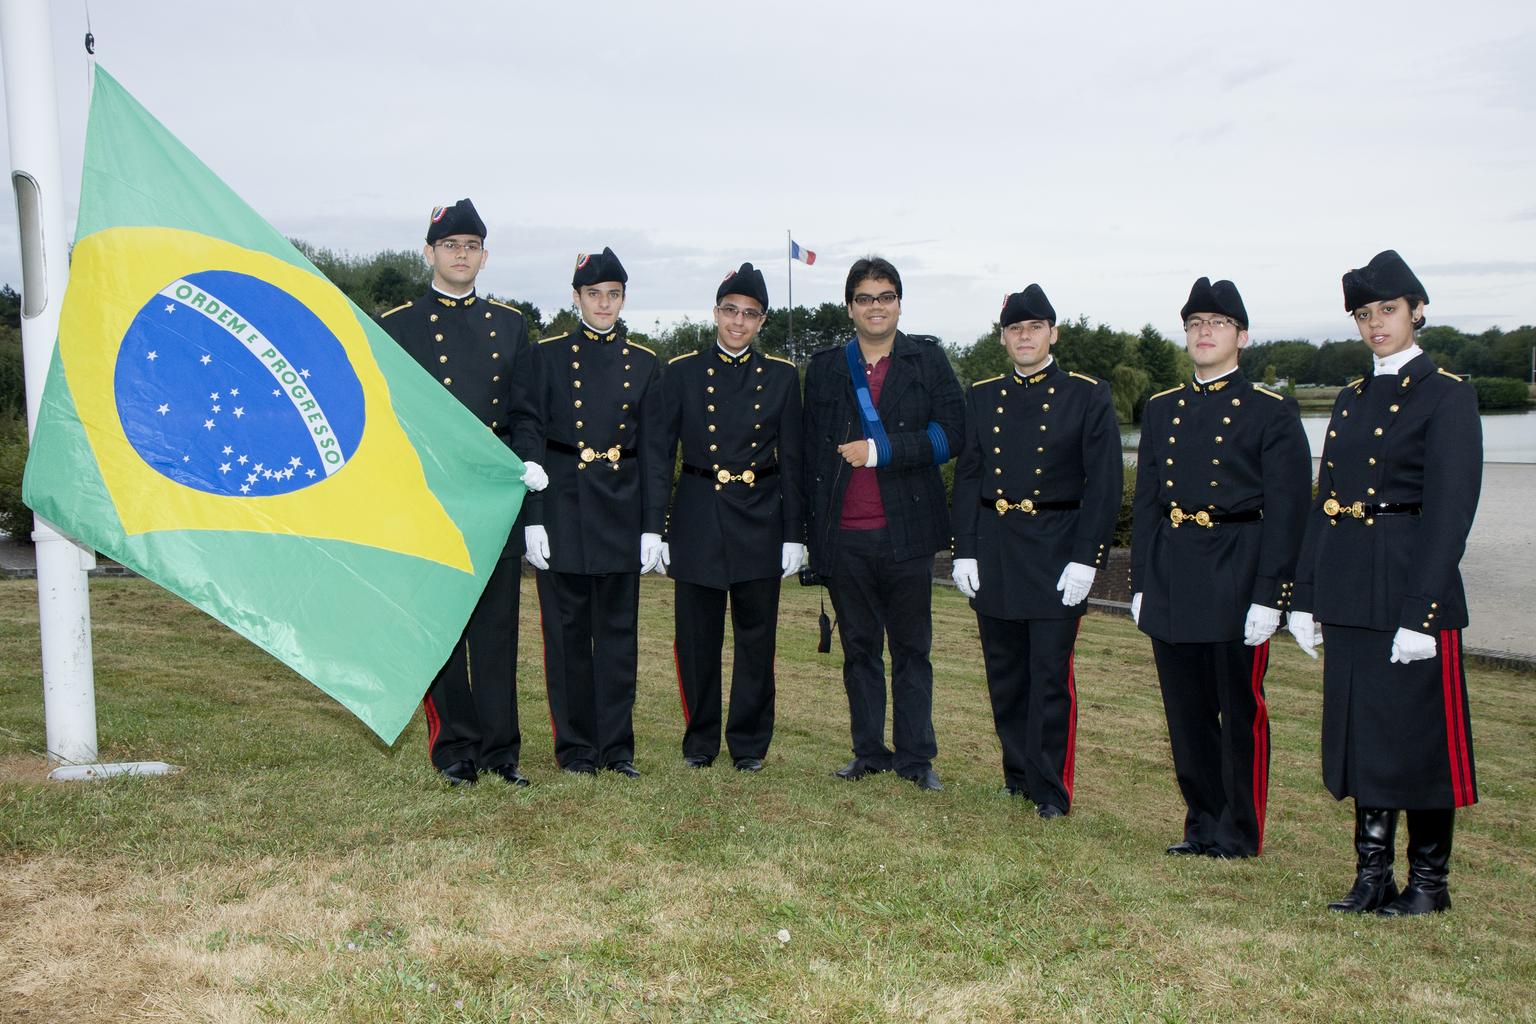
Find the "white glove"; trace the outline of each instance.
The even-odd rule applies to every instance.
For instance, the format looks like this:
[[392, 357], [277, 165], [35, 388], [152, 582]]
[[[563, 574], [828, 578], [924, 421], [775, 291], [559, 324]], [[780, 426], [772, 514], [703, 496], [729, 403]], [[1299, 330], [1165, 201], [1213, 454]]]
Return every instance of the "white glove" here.
[[1400, 627], [1394, 636], [1390, 662], [1402, 664], [1433, 658], [1437, 652], [1437, 641], [1435, 636]]
[[537, 569], [548, 570], [551, 550], [547, 531], [543, 525], [530, 525], [525, 528], [525, 543], [526, 551], [525, 556], [528, 562]]
[[1291, 611], [1288, 615], [1287, 627], [1303, 652], [1313, 659], [1318, 657], [1316, 648], [1322, 643], [1322, 632], [1310, 612]]
[[671, 559], [669, 542], [663, 542], [661, 546], [661, 550], [659, 570], [661, 574], [666, 575], [670, 567], [670, 563]]
[[781, 562], [782, 578], [787, 579], [799, 571], [804, 561], [806, 551], [805, 545], [794, 542], [786, 542], [782, 544]]
[[980, 586], [978, 560], [973, 558], [958, 558], [953, 560], [952, 575], [953, 581], [959, 590], [968, 598], [975, 598]]
[[1130, 606], [1130, 610], [1134, 624], [1139, 625], [1139, 616], [1143, 595], [1141, 591], [1133, 594]]
[[1244, 643], [1248, 646], [1258, 646], [1268, 641], [1278, 628], [1281, 614], [1278, 609], [1254, 603], [1250, 605], [1246, 618]]
[[1062, 592], [1062, 605], [1070, 607], [1082, 603], [1087, 597], [1096, 576], [1097, 569], [1080, 563], [1068, 562], [1056, 585], [1056, 589]]
[[527, 489], [532, 492], [538, 492], [544, 490], [548, 484], [547, 472], [536, 462], [525, 462], [522, 481]]
[[643, 533], [641, 539], [640, 553], [641, 569], [642, 574], [654, 571], [661, 562], [663, 543], [660, 535], [653, 533]]

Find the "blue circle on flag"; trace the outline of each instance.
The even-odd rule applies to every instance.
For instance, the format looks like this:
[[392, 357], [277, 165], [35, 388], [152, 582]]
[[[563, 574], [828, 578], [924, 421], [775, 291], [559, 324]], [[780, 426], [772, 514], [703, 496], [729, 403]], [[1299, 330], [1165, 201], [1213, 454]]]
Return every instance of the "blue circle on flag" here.
[[231, 271], [204, 271], [173, 280], [140, 308], [123, 339], [115, 366], [114, 387], [117, 410], [126, 439], [149, 466], [173, 481], [204, 492], [237, 497], [264, 497], [294, 492], [320, 482], [340, 471], [357, 451], [365, 426], [363, 389], [338, 338], [314, 312], [290, 294], [259, 278]]

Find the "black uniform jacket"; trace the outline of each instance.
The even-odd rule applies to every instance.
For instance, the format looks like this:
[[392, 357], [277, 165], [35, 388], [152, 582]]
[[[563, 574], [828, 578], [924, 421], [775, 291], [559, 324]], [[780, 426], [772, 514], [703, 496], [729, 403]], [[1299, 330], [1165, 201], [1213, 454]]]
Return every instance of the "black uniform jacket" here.
[[801, 410], [799, 373], [791, 361], [751, 350], [735, 358], [715, 344], [672, 359], [665, 372], [662, 387], [667, 420], [668, 466], [673, 466], [677, 445], [681, 443], [683, 467], [677, 480], [666, 532], [672, 558], [668, 574], [676, 580], [722, 589], [733, 583], [779, 576], [783, 542], [801, 542], [804, 534], [801, 459]]
[[[1133, 513], [1132, 593], [1141, 592], [1140, 630], [1167, 643], [1241, 640], [1248, 607], [1254, 603], [1282, 610], [1287, 607], [1310, 494], [1310, 453], [1294, 400], [1247, 381], [1240, 370], [1209, 384], [1190, 382], [1153, 396], [1144, 408]], [[1262, 510], [1262, 519], [1202, 526], [1192, 518], [1201, 511], [1217, 514], [1243, 513]], [[1175, 527], [1168, 510], [1175, 506], [1188, 518]]]
[[[1466, 627], [1468, 613], [1459, 564], [1478, 502], [1483, 464], [1481, 427], [1474, 389], [1423, 354], [1406, 363], [1400, 374], [1367, 377], [1343, 388], [1336, 399], [1323, 449], [1318, 494], [1309, 515], [1297, 574], [1294, 607], [1325, 623], [1390, 631], [1403, 627], [1423, 633]], [[1363, 504], [1422, 504], [1420, 514], [1353, 516], [1348, 509], [1357, 501]], [[1324, 509], [1330, 500], [1344, 507], [1334, 516]]]
[[[965, 399], [943, 348], [930, 336], [910, 336], [897, 332], [877, 409], [893, 450], [892, 462], [878, 464], [876, 472], [895, 559], [904, 560], [931, 554], [947, 545], [951, 533], [944, 488], [927, 428], [932, 421], [942, 430], [950, 458], [958, 454], [964, 439]], [[825, 575], [831, 571], [843, 497], [852, 471], [837, 450], [837, 445], [864, 437], [842, 345], [815, 352], [808, 368], [804, 400], [807, 531], [812, 570]]]
[[545, 526], [551, 545], [550, 568], [557, 572], [590, 575], [639, 572], [640, 534], [663, 532], [671, 466], [666, 460], [665, 414], [659, 360], [651, 350], [628, 340], [618, 329], [599, 334], [581, 325], [575, 332], [542, 339], [535, 349], [540, 385], [540, 406], [545, 426], [545, 456], [542, 462], [550, 480], [547, 490], [528, 496], [528, 524]]
[[[472, 294], [460, 299], [449, 298], [431, 289], [424, 296], [387, 311], [380, 319], [381, 325], [394, 340], [523, 460], [541, 462], [543, 442], [533, 355], [522, 313], [513, 307]], [[510, 532], [502, 557], [519, 557], [523, 552], [523, 535], [520, 526]]]
[[[1089, 376], [1065, 371], [1055, 362], [1027, 379], [1014, 372], [973, 384], [968, 396], [966, 440], [956, 467], [952, 515], [955, 558], [977, 558], [981, 586], [972, 605], [981, 614], [1003, 619], [1066, 618], [1082, 615], [1087, 603], [1063, 607], [1056, 585], [1068, 561], [1099, 568], [1104, 564], [1119, 510], [1123, 484], [1120, 436], [1108, 386]], [[1080, 509], [1033, 510], [1017, 508], [1024, 503], [1080, 502]]]

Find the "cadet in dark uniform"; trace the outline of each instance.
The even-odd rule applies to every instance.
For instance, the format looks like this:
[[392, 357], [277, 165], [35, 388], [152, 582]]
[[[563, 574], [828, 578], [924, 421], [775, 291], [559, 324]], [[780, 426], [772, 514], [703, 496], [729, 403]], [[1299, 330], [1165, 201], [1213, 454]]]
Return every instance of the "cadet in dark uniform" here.
[[[467, 197], [452, 206], [434, 209], [426, 236], [425, 258], [433, 271], [432, 286], [423, 297], [385, 312], [380, 322], [391, 337], [525, 462], [524, 482], [532, 493], [548, 483], [541, 465], [542, 443], [532, 356], [523, 317], [518, 309], [476, 296], [475, 280], [486, 259], [484, 223]], [[518, 769], [520, 750], [516, 688], [517, 632], [522, 531], [514, 529], [459, 642], [427, 692], [424, 701], [431, 761], [449, 782], [472, 785], [480, 773], [490, 772], [520, 787], [529, 783]]]
[[975, 383], [969, 393], [966, 440], [957, 464], [953, 491], [954, 579], [977, 613], [994, 719], [1001, 746], [1006, 793], [1033, 798], [1041, 818], [1061, 817], [1070, 810], [1073, 789], [1077, 708], [1072, 652], [1089, 590], [1112, 539], [1123, 486], [1120, 437], [1108, 386], [1087, 375], [1063, 370], [1050, 354], [1057, 337], [1056, 312], [1038, 284], [1006, 297], [1000, 319], [1001, 339], [1013, 362], [1013, 372]]
[[528, 558], [538, 572], [547, 683], [556, 759], [566, 772], [592, 774], [602, 767], [635, 778], [632, 713], [636, 690], [639, 575], [659, 565], [669, 480], [659, 361], [651, 350], [629, 340], [617, 323], [626, 295], [627, 273], [610, 248], [597, 255], [579, 255], [572, 281], [573, 297], [582, 317], [578, 331], [541, 340], [537, 348], [549, 489], [529, 502], [526, 533]]
[[[1483, 460], [1481, 428], [1474, 389], [1437, 366], [1415, 341], [1428, 300], [1423, 286], [1396, 252], [1388, 250], [1343, 277], [1344, 302], [1374, 358], [1373, 373], [1343, 388], [1336, 399], [1323, 449], [1317, 500], [1308, 519], [1289, 627], [1308, 655], [1325, 639], [1322, 763], [1325, 785], [1337, 799], [1356, 799], [1357, 880], [1349, 893], [1329, 909], [1396, 916], [1442, 911], [1451, 907], [1447, 884], [1455, 810], [1478, 801], [1461, 643], [1469, 612], [1458, 567], [1479, 498]], [[1397, 810], [1407, 809], [1409, 876], [1400, 895], [1392, 873]]]
[[725, 741], [738, 771], [760, 771], [774, 730], [774, 660], [781, 579], [796, 573], [804, 557], [804, 521], [800, 480], [801, 411], [799, 374], [791, 361], [752, 348], [769, 303], [763, 274], [746, 262], [718, 286], [714, 314], [718, 337], [711, 346], [673, 358], [664, 376], [669, 468], [680, 440], [682, 463], [669, 518], [662, 563], [676, 583], [674, 651], [685, 725], [682, 747], [685, 762], [692, 767], [710, 766], [720, 749], [722, 651], [727, 594], [732, 614], [734, 661]]
[[1187, 349], [1195, 365], [1194, 380], [1151, 397], [1143, 413], [1133, 520], [1132, 611], [1142, 631], [1152, 636], [1178, 783], [1187, 807], [1183, 839], [1167, 849], [1170, 854], [1248, 857], [1262, 852], [1269, 767], [1269, 725], [1263, 687], [1271, 636], [1288, 601], [1310, 492], [1310, 455], [1294, 400], [1246, 380], [1238, 366], [1239, 350], [1248, 343], [1248, 317], [1239, 292], [1231, 282], [1200, 278], [1183, 308]]

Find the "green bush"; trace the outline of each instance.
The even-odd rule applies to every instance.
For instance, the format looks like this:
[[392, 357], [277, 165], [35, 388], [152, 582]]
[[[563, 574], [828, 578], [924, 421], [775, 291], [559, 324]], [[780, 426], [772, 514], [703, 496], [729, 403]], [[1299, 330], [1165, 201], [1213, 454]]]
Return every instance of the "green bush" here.
[[1528, 385], [1522, 380], [1504, 377], [1476, 377], [1471, 380], [1477, 394], [1478, 406], [1480, 410], [1522, 408], [1530, 404]]
[[19, 542], [30, 543], [33, 520], [31, 511], [22, 502], [22, 481], [28, 446], [24, 428], [5, 429], [0, 425], [0, 530]]
[[1136, 479], [1136, 467], [1126, 465], [1123, 469], [1123, 489], [1119, 513], [1117, 517], [1112, 543], [1113, 547], [1122, 547], [1129, 548], [1131, 544], [1131, 530], [1132, 512]]

